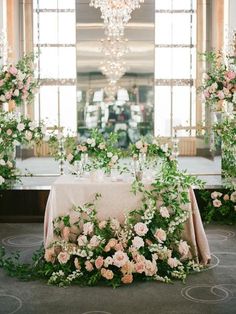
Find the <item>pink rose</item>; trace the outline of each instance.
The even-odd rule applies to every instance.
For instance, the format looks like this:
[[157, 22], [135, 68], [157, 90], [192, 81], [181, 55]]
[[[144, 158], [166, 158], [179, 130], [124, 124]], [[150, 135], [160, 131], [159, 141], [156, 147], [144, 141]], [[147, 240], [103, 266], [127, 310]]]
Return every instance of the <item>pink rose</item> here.
[[118, 242], [117, 239], [113, 238], [111, 238], [108, 243], [108, 246], [111, 248], [115, 247], [115, 246], [117, 243]]
[[5, 96], [6, 100], [10, 100], [12, 96], [12, 93], [13, 92], [9, 91], [5, 93]]
[[100, 244], [100, 239], [95, 235], [91, 238], [90, 242], [90, 246], [95, 248], [99, 246], [98, 245]]
[[217, 199], [213, 200], [213, 206], [218, 208], [219, 207], [222, 205], [221, 201]]
[[153, 262], [149, 260], [146, 260], [145, 265], [145, 275], [148, 276], [154, 276], [156, 274], [157, 270], [156, 262]]
[[154, 235], [156, 239], [157, 239], [159, 243], [164, 243], [162, 242], [166, 240], [166, 233], [162, 228], [158, 228], [160, 229], [157, 229]]
[[87, 237], [84, 235], [80, 235], [77, 240], [78, 241], [78, 245], [82, 247], [87, 245], [88, 241]]
[[236, 201], [236, 191], [235, 191], [231, 194], [230, 199], [231, 201], [235, 203]]
[[79, 261], [78, 258], [75, 258], [74, 263], [76, 269], [80, 271], [81, 270], [81, 266]]
[[137, 250], [138, 249], [144, 246], [144, 242], [142, 238], [138, 236], [136, 236], [132, 241], [133, 248], [134, 246]]
[[70, 255], [66, 252], [60, 252], [57, 258], [58, 258], [59, 263], [61, 264], [65, 264], [69, 261], [70, 257]]
[[117, 251], [113, 256], [113, 264], [118, 267], [120, 268], [121, 267], [125, 265], [125, 263], [129, 261], [128, 255], [122, 251]]
[[54, 263], [55, 261], [55, 259], [56, 255], [53, 247], [51, 248], [49, 248], [45, 250], [44, 259], [48, 262]]
[[143, 262], [139, 262], [135, 264], [135, 270], [137, 273], [141, 273], [145, 271], [145, 263]]
[[67, 156], [67, 159], [70, 163], [73, 159], [74, 157], [70, 152]]
[[134, 229], [137, 235], [139, 236], [143, 236], [148, 232], [148, 228], [146, 224], [140, 222], [136, 224], [135, 223]]
[[4, 82], [3, 78], [1, 81], [0, 79], [0, 87], [3, 86]]
[[84, 224], [83, 227], [83, 231], [84, 235], [88, 235], [92, 233], [94, 228], [94, 224], [90, 222], [88, 222]]
[[124, 248], [121, 242], [120, 242], [116, 244], [114, 248], [116, 251], [123, 251], [124, 249]]
[[16, 67], [14, 66], [10, 66], [9, 69], [9, 73], [15, 76], [16, 76], [18, 71]]
[[85, 267], [88, 272], [91, 272], [94, 268], [93, 264], [89, 261], [86, 261], [85, 263]]
[[236, 73], [233, 71], [228, 71], [226, 74], [226, 78], [228, 78], [230, 80], [234, 80], [236, 76]]
[[12, 135], [12, 133], [13, 133], [11, 129], [8, 129], [6, 133], [7, 133], [8, 136]]
[[104, 260], [102, 256], [99, 256], [95, 261], [95, 265], [97, 269], [99, 269], [103, 266]]
[[223, 198], [225, 200], [223, 201], [228, 201], [230, 199], [228, 194], [225, 194]]
[[172, 268], [174, 268], [180, 265], [182, 265], [182, 264], [177, 258], [173, 258], [169, 257], [167, 261], [168, 265]]
[[110, 270], [108, 270], [104, 268], [103, 269], [102, 267], [101, 272], [102, 277], [103, 277], [108, 280], [112, 280], [114, 276], [114, 273]]
[[61, 232], [62, 239], [66, 241], [69, 241], [70, 229], [70, 227], [67, 227], [67, 226], [63, 228]]
[[107, 221], [105, 220], [100, 222], [99, 223], [99, 229], [104, 229], [106, 227], [107, 223]]
[[134, 270], [134, 264], [131, 262], [129, 261], [127, 262], [122, 266], [121, 271], [123, 275], [127, 274], [131, 274]]
[[224, 92], [222, 91], [218, 91], [217, 96], [218, 98], [222, 100], [223, 99], [225, 98]]
[[186, 241], [180, 240], [178, 247], [179, 253], [183, 256], [187, 256], [187, 255], [189, 252], [189, 246]]
[[217, 197], [221, 197], [222, 195], [222, 193], [215, 191], [211, 193], [211, 197], [212, 199], [216, 199]]
[[131, 274], [128, 274], [124, 275], [121, 279], [121, 280], [124, 284], [128, 284], [132, 283], [133, 279], [133, 275]]
[[160, 215], [164, 218], [169, 218], [170, 216], [168, 209], [165, 207], [161, 207], [160, 210]]

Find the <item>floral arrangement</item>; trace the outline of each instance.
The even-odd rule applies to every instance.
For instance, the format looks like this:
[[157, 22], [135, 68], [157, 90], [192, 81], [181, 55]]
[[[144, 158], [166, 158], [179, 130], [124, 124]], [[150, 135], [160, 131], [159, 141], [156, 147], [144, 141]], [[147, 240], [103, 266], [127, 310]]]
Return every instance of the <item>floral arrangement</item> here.
[[217, 136], [221, 141], [222, 153], [222, 176], [228, 179], [232, 178], [236, 178], [236, 123], [236, 116], [230, 115], [224, 117], [224, 119], [220, 122], [216, 123], [214, 126], [214, 130]]
[[38, 84], [37, 80], [34, 77], [34, 62], [33, 64], [34, 59], [33, 54], [30, 54], [25, 56], [15, 65], [12, 64], [3, 66], [0, 72], [0, 102], [4, 103], [5, 102], [14, 102], [17, 106], [21, 105], [24, 100], [28, 102], [32, 101], [37, 90]]
[[30, 145], [34, 143], [39, 143], [43, 139], [45, 131], [45, 127], [42, 123], [38, 124], [38, 123], [22, 116], [22, 115], [16, 113], [2, 112], [0, 110], [0, 189], [8, 187], [11, 183], [15, 181], [17, 176], [18, 171], [15, 168], [15, 158], [14, 154], [16, 146], [22, 144]]
[[[224, 56], [220, 53], [212, 52], [208, 52], [204, 54], [205, 58], [209, 65], [209, 69], [205, 75], [203, 82], [203, 85], [199, 88], [202, 92], [204, 101], [206, 102], [206, 104], [212, 107], [217, 111], [221, 110], [225, 102], [230, 103], [236, 104], [236, 72], [232, 67], [230, 61], [229, 61], [227, 66], [224, 61]], [[226, 59], [231, 60], [229, 55]]]
[[116, 219], [98, 220], [95, 203], [101, 196], [96, 193], [94, 202], [75, 207], [70, 211], [71, 215], [57, 217], [53, 222], [55, 239], [45, 250], [41, 249], [33, 258], [33, 265], [21, 264], [16, 257], [12, 258], [5, 256], [5, 251], [0, 249], [0, 265], [10, 274], [25, 279], [42, 278], [47, 279], [49, 283], [61, 286], [69, 285], [73, 283], [83, 285], [94, 285], [100, 282], [104, 282], [114, 287], [124, 284], [129, 284], [136, 280], [152, 280], [170, 283], [174, 279], [185, 280], [188, 273], [193, 270], [198, 271], [202, 267], [195, 259], [188, 244], [182, 236], [185, 221], [188, 219], [190, 212], [188, 206], [189, 202], [188, 189], [193, 184], [200, 184], [200, 181], [166, 165], [165, 169], [157, 177], [152, 185], [152, 189], [146, 190], [140, 182], [133, 182], [133, 193], [140, 191], [143, 195], [141, 207], [127, 214], [123, 225]]
[[73, 164], [76, 160], [80, 160], [84, 153], [91, 157], [90, 164], [90, 168], [103, 168], [108, 171], [117, 164], [118, 161], [121, 154], [120, 150], [116, 147], [117, 139], [117, 133], [112, 133], [106, 138], [96, 129], [91, 130], [91, 136], [85, 141], [80, 143], [68, 154], [66, 158], [69, 163]]
[[216, 191], [212, 192], [205, 190], [200, 193], [201, 198], [204, 202], [204, 204], [201, 212], [203, 220], [209, 223], [213, 221], [230, 224], [236, 224], [236, 191], [229, 190], [227, 191]]

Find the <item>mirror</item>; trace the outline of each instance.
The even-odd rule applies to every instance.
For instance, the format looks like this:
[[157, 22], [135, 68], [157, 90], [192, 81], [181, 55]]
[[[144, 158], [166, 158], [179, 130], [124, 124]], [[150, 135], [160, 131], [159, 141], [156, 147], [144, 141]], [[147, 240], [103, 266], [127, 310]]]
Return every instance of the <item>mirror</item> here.
[[131, 19], [125, 28], [124, 37], [124, 44], [127, 48], [126, 54], [119, 60], [126, 62], [126, 70], [124, 75], [118, 81], [115, 85], [110, 84], [101, 71], [101, 67], [105, 65], [105, 72], [108, 58], [104, 52], [105, 44], [109, 45], [106, 40], [100, 10], [89, 6], [89, 0], [76, 0], [76, 28], [77, 72], [77, 103], [78, 133], [82, 136], [87, 136], [90, 128], [97, 128], [104, 133], [114, 131], [120, 134], [119, 146], [126, 148], [129, 144], [134, 142], [142, 135], [153, 134], [154, 122], [154, 23], [155, 5], [154, 0], [146, 0], [145, 3], [141, 4], [141, 8], [132, 12]]

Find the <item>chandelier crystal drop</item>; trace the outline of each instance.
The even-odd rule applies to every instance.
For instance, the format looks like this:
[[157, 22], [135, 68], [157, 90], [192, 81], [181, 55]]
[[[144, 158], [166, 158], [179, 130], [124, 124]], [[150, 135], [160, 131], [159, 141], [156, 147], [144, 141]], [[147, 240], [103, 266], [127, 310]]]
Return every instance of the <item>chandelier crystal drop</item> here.
[[116, 85], [118, 84], [111, 82], [110, 82], [104, 87], [104, 91], [108, 98], [108, 100], [112, 101], [114, 100], [118, 90], [120, 87]]
[[97, 8], [100, 8], [101, 12], [101, 17], [104, 21], [105, 31], [106, 36], [111, 36], [118, 37], [123, 36], [124, 32], [124, 28], [130, 19], [132, 11], [140, 7], [140, 4], [144, 2], [144, 0], [90, 0], [90, 6]]
[[110, 82], [115, 83], [125, 74], [126, 70], [126, 65], [125, 61], [119, 60], [110, 60], [108, 59], [102, 62], [101, 61], [101, 65], [100, 69], [103, 74], [107, 77]]
[[120, 58], [127, 54], [129, 51], [129, 49], [127, 45], [128, 41], [129, 40], [123, 37], [108, 37], [104, 39], [101, 39], [101, 52], [107, 57], [111, 59], [115, 59]]

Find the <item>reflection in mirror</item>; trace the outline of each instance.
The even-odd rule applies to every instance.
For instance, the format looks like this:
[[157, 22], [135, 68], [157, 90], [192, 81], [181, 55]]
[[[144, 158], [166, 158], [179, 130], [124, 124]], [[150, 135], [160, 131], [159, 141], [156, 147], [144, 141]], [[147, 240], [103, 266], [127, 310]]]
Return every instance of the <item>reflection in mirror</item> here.
[[[90, 128], [98, 128], [101, 132], [106, 133], [113, 131], [120, 133], [119, 145], [125, 148], [131, 143], [135, 142], [141, 135], [153, 134], [154, 122], [154, 27], [154, 0], [145, 1], [140, 8], [132, 12], [131, 19], [126, 26], [124, 34], [124, 38], [117, 40], [108, 39], [104, 33], [103, 22], [100, 17], [100, 10], [89, 6], [89, 0], [76, 0], [76, 20], [77, 28], [76, 32], [77, 50], [77, 99], [78, 121], [78, 131], [81, 137], [88, 136]], [[107, 52], [108, 49], [112, 50], [117, 49], [119, 55], [117, 69], [110, 61]], [[125, 74], [116, 82], [117, 76], [121, 76], [125, 66]], [[107, 78], [110, 72], [110, 82]]]

